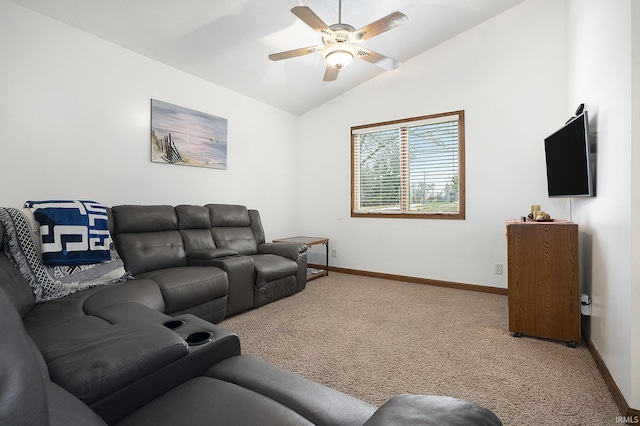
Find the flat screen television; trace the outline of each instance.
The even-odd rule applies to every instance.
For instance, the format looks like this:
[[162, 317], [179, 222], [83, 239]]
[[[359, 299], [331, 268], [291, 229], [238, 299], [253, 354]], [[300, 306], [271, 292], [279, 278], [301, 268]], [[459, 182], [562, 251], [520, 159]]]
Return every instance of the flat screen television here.
[[549, 197], [590, 197], [594, 196], [591, 153], [591, 147], [589, 137], [589, 127], [587, 111], [583, 111], [568, 122], [561, 129], [544, 139], [545, 150], [548, 193]]

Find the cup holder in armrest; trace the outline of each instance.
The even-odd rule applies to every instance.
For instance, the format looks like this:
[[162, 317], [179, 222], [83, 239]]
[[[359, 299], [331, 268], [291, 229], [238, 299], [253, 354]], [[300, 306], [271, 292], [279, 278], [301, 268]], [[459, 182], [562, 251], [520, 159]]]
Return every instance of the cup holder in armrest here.
[[200, 332], [195, 332], [185, 337], [185, 340], [189, 346], [194, 346], [203, 344], [211, 341], [213, 334], [207, 331], [198, 331]]
[[164, 322], [163, 325], [171, 330], [175, 330], [185, 325], [187, 321], [181, 320], [171, 320]]

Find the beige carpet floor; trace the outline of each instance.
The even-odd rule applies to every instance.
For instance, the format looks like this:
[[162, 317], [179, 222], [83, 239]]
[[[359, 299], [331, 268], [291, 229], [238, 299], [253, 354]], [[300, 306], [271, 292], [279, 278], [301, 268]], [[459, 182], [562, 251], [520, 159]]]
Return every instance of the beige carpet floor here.
[[400, 393], [435, 394], [467, 399], [491, 409], [507, 425], [615, 425], [619, 412], [584, 342], [573, 349], [560, 342], [524, 337], [515, 339], [508, 331], [508, 309], [506, 296], [335, 273], [309, 282], [303, 292], [225, 320], [220, 325], [239, 334], [243, 353], [256, 355], [286, 369], [377, 405]]

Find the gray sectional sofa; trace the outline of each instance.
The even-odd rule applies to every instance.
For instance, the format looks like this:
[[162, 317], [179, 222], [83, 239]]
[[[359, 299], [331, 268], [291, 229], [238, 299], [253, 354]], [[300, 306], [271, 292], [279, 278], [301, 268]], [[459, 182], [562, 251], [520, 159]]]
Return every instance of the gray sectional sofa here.
[[32, 275], [45, 279], [43, 272], [34, 272], [32, 267], [7, 256], [15, 231], [25, 232], [25, 225], [9, 230], [0, 227], [0, 358], [0, 424], [57, 425], [149, 424], [290, 425], [482, 424], [497, 425], [501, 422], [489, 411], [470, 402], [451, 398], [407, 395], [394, 398], [380, 408], [281, 369], [252, 356], [242, 355], [237, 335], [213, 323], [225, 317], [301, 291], [305, 286], [306, 259], [305, 246], [266, 243], [257, 211], [240, 206], [212, 205], [202, 206], [115, 206], [109, 210], [110, 228], [125, 268], [135, 279], [119, 280], [108, 285], [94, 286], [50, 300], [35, 302], [42, 295], [34, 288]]

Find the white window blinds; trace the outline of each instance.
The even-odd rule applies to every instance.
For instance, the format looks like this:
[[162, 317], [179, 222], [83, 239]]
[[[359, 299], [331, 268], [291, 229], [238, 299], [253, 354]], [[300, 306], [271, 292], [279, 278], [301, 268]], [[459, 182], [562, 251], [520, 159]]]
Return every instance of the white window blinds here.
[[356, 127], [352, 127], [352, 215], [402, 215], [410, 215], [424, 217], [431, 215], [448, 215], [463, 219], [463, 178], [462, 169], [464, 133], [463, 111]]

